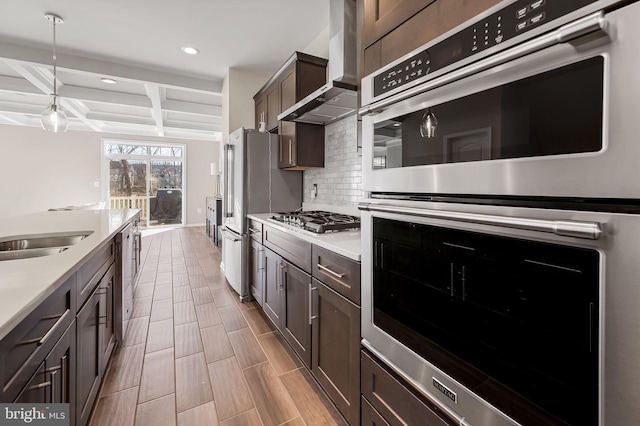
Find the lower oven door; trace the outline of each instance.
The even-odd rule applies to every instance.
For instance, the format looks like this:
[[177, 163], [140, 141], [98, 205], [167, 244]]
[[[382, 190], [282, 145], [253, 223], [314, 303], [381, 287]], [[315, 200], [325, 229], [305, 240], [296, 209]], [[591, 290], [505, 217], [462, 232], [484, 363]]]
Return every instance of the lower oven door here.
[[559, 210], [383, 200], [369, 200], [361, 204], [363, 245], [362, 270], [363, 285], [362, 326], [363, 344], [447, 411], [472, 425], [555, 424], [599, 425], [640, 423], [640, 410], [633, 402], [638, 396], [640, 377], [640, 312], [637, 305], [640, 295], [637, 279], [640, 269], [635, 254], [640, 247], [640, 218], [636, 215]]

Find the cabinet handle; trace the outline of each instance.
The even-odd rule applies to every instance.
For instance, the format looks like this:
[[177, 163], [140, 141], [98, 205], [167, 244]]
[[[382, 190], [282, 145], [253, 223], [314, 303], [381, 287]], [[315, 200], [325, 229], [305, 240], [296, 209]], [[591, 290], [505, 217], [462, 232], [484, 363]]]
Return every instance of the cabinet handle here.
[[253, 234], [261, 233], [260, 232], [260, 231], [254, 228], [249, 227], [249, 232]]
[[70, 402], [67, 397], [68, 393], [67, 373], [68, 371], [68, 358], [66, 355], [61, 358], [61, 375], [62, 389], [61, 402], [66, 403]]
[[280, 281], [278, 289], [278, 291], [283, 291], [285, 288], [285, 274], [284, 269], [285, 271], [285, 266], [284, 262], [281, 261], [279, 265], [280, 273]]
[[313, 291], [317, 290], [317, 287], [313, 287], [311, 283], [310, 285], [309, 296], [309, 325], [312, 325], [313, 320], [318, 318], [318, 315], [313, 315], [312, 295]]
[[347, 275], [344, 273], [338, 273], [332, 270], [326, 266], [322, 265], [318, 263], [317, 266], [322, 272], [325, 272], [330, 274], [339, 279], [341, 279]]
[[44, 344], [70, 313], [70, 311], [68, 308], [63, 314], [55, 315], [51, 316], [43, 317], [43, 319], [50, 319], [59, 318], [56, 322], [47, 332], [44, 336], [18, 342], [16, 345], [24, 345], [36, 343], [38, 347]]
[[58, 371], [54, 371], [52, 372], [51, 373], [51, 380], [50, 378], [51, 386], [51, 395], [50, 402], [52, 403], [56, 403], [56, 397], [55, 393], [56, 393]]
[[283, 160], [283, 149], [282, 145], [284, 144], [280, 143], [279, 146], [280, 156], [280, 160], [281, 164]]
[[289, 164], [292, 164], [292, 141], [290, 138], [288, 142], [289, 144]]
[[46, 381], [48, 382], [44, 382], [37, 385], [34, 385], [28, 388], [28, 390], [34, 390], [44, 388], [50, 386], [51, 386], [51, 381]]

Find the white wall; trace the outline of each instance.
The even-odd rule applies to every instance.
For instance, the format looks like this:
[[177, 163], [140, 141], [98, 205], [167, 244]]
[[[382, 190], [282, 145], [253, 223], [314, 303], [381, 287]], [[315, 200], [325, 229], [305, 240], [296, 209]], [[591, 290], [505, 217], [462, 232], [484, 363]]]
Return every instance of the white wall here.
[[223, 123], [222, 140], [225, 141], [229, 133], [241, 127], [250, 128], [255, 128], [255, 106], [253, 97], [271, 77], [275, 71], [273, 70], [249, 70], [237, 68], [230, 68], [223, 82]]
[[[187, 148], [186, 205], [186, 225], [203, 224], [205, 220], [205, 197], [214, 194], [214, 179], [210, 172], [210, 163], [218, 161], [219, 142], [147, 137], [92, 132], [70, 131], [58, 134], [31, 127], [0, 125], [0, 218], [21, 215], [69, 205], [77, 205], [102, 201], [102, 189], [94, 187], [94, 182], [101, 182], [101, 151], [103, 138], [185, 144]], [[202, 213], [197, 213], [199, 207]]]

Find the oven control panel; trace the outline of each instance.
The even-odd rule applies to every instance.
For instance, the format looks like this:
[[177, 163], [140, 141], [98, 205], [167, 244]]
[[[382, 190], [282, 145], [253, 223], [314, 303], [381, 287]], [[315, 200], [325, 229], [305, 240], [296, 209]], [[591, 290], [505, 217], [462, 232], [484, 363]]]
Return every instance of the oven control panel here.
[[552, 20], [559, 18], [598, 0], [519, 0], [500, 9], [496, 12], [482, 19], [474, 21], [461, 30], [447, 38], [425, 49], [403, 61], [385, 69], [373, 77], [373, 89], [374, 97], [379, 96], [453, 64], [522, 34]]

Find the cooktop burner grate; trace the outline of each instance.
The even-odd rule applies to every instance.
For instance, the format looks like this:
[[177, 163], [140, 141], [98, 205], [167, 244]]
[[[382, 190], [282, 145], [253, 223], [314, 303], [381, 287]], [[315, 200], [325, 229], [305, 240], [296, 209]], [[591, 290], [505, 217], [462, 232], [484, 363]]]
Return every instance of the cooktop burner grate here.
[[296, 211], [294, 212], [282, 212], [274, 214], [272, 219], [286, 224], [292, 226], [312, 232], [317, 233], [333, 232], [352, 229], [360, 229], [360, 217], [324, 211]]

